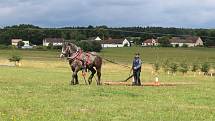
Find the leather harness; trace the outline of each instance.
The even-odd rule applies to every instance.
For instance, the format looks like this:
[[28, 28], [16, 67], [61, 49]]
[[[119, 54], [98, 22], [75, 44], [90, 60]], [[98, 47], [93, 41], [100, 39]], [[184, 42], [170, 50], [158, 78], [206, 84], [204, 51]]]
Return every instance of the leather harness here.
[[91, 54], [88, 52], [85, 53], [85, 58], [87, 59], [82, 58], [83, 52], [82, 50], [79, 50], [74, 54], [73, 55], [71, 58], [72, 59], [77, 59], [84, 62], [84, 65], [89, 65], [91, 63], [91, 59], [90, 58]]

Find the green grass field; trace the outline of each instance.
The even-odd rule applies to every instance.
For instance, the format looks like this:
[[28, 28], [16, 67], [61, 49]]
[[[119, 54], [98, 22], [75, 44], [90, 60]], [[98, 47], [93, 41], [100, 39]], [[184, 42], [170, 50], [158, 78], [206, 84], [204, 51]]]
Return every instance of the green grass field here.
[[[23, 58], [21, 67], [8, 67], [0, 66], [0, 121], [46, 121], [69, 121], [73, 120], [96, 121], [94, 120], [103, 121], [153, 121], [215, 121], [215, 78], [201, 75], [194, 77], [192, 71], [185, 75], [177, 72], [176, 76], [168, 75], [161, 71], [159, 75], [160, 81], [166, 83], [171, 82], [195, 83], [195, 85], [184, 85], [169, 87], [142, 87], [120, 86], [96, 86], [95, 82], [90, 86], [84, 85], [83, 77], [79, 76], [81, 84], [76, 86], [70, 86], [69, 81], [71, 77], [70, 69], [67, 61], [58, 58], [60, 52], [50, 51], [28, 51], [0, 50], [0, 64], [10, 63], [6, 59], [14, 53], [21, 54]], [[139, 51], [144, 62], [141, 77], [142, 82], [154, 82], [154, 77], [150, 63], [157, 61], [161, 62], [167, 58], [175, 62], [200, 63], [204, 62], [215, 63], [215, 49], [197, 48], [161, 48], [157, 49], [151, 48], [140, 48], [123, 48], [105, 49], [99, 55], [127, 65], [130, 65], [135, 52]], [[125, 79], [129, 74], [129, 69], [105, 62], [102, 69], [102, 81], [120, 81]]]
[[135, 52], [139, 52], [141, 54], [141, 58], [147, 63], [162, 62], [168, 59], [175, 62], [186, 62], [190, 64], [194, 62], [197, 63], [208, 62], [214, 64], [215, 64], [215, 49], [213, 48], [147, 48], [136, 47], [132, 48], [117, 48], [102, 50], [104, 51], [100, 54], [105, 57], [109, 57], [114, 60], [126, 63], [130, 63], [132, 60], [130, 59], [134, 56]]

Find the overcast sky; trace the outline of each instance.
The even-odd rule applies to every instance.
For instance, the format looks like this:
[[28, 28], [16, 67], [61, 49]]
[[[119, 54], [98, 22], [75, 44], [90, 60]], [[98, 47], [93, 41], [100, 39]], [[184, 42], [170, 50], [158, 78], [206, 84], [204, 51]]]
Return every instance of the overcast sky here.
[[199, 28], [215, 28], [215, 0], [0, 0], [0, 27], [8, 25], [21, 24], [33, 24], [38, 25], [44, 27], [52, 27], [75, 26], [102, 25], [106, 25], [114, 27], [127, 26], [151, 26], [174, 27]]

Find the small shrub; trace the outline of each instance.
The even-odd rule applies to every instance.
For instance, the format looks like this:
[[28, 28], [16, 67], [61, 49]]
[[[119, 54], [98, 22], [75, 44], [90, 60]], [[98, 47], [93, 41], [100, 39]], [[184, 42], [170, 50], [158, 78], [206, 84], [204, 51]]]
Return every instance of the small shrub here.
[[153, 64], [153, 67], [156, 73], [158, 73], [158, 72], [160, 69], [160, 64], [156, 62], [156, 63]]
[[166, 60], [163, 64], [162, 66], [164, 70], [165, 73], [166, 71], [166, 73], [170, 71], [170, 65], [169, 60]]
[[199, 65], [194, 63], [192, 66], [192, 67], [191, 71], [194, 72], [194, 77], [196, 74], [196, 73], [200, 68], [200, 66]]
[[173, 47], [178, 48], [179, 46], [179, 44], [177, 44]]
[[22, 57], [18, 55], [11, 55], [13, 56], [8, 59], [10, 62], [14, 62], [16, 67], [17, 63], [19, 63], [22, 59]]
[[128, 47], [128, 43], [126, 43], [125, 45], [124, 43], [124, 47]]
[[201, 70], [204, 74], [204, 75], [208, 74], [208, 73], [210, 69], [210, 65], [207, 63], [203, 63], [201, 66]]
[[51, 43], [49, 43], [47, 47], [47, 49], [53, 49], [53, 44]]
[[181, 62], [179, 71], [183, 73], [184, 74], [188, 72], [189, 68], [187, 64], [186, 63], [182, 63]]
[[78, 47], [79, 46], [85, 51], [91, 51], [100, 52], [102, 48], [101, 43], [98, 41], [93, 41], [83, 40], [85, 41], [81, 41], [78, 43]]
[[204, 47], [204, 45], [198, 45], [195, 47]]
[[193, 64], [192, 67], [191, 71], [193, 72], [197, 72], [199, 69], [200, 68], [198, 64]]
[[183, 44], [182, 46], [183, 48], [187, 48], [189, 46], [187, 44]]
[[171, 36], [164, 36], [160, 38], [159, 37], [158, 41], [160, 44], [160, 46], [165, 47], [172, 47], [172, 45], [171, 45], [169, 40], [171, 39]]
[[97, 41], [92, 41], [92, 50], [96, 52], [100, 52], [102, 49], [101, 42]]
[[60, 45], [56, 45], [58, 46], [53, 46], [53, 49], [60, 50], [62, 49], [62, 46]]
[[19, 48], [22, 48], [23, 45], [24, 47], [25, 43], [23, 41], [19, 41], [17, 44], [18, 49]]
[[93, 47], [92, 43], [91, 43], [87, 41], [81, 41], [80, 40], [79, 45], [84, 51], [92, 51], [92, 45]]
[[13, 45], [9, 45], [8, 48], [9, 49], [15, 49], [17, 47]]
[[171, 70], [172, 74], [175, 74], [178, 70], [178, 65], [175, 63], [171, 63], [170, 68], [170, 72]]

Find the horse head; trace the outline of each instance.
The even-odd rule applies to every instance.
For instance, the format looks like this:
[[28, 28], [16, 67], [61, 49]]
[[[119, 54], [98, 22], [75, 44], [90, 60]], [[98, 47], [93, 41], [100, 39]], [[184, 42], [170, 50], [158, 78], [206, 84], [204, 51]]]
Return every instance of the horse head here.
[[69, 57], [80, 49], [80, 48], [75, 45], [76, 44], [70, 43], [64, 43], [62, 47], [62, 52], [61, 50], [60, 58], [67, 57]]

